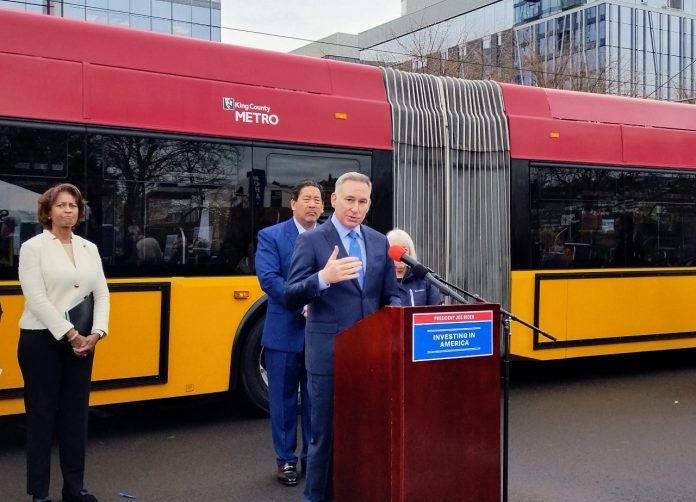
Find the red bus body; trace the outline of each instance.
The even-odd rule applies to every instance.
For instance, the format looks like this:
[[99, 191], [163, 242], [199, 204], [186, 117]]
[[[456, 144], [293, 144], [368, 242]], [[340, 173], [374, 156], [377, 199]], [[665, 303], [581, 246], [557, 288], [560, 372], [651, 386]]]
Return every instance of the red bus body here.
[[510, 129], [511, 157], [521, 159], [597, 164], [696, 169], [696, 108], [692, 105], [598, 94], [578, 93], [548, 89], [501, 84]]
[[[382, 78], [378, 68], [320, 59], [277, 53], [40, 15], [0, 11], [0, 115], [29, 119], [110, 126], [143, 128], [170, 132], [387, 150], [391, 149], [391, 121]], [[253, 115], [244, 115], [247, 121], [235, 120], [236, 111], [255, 113], [254, 109], [223, 110], [223, 97], [232, 98], [238, 103], [270, 108], [269, 114], [279, 117], [277, 125], [256, 122], [263, 119]]]

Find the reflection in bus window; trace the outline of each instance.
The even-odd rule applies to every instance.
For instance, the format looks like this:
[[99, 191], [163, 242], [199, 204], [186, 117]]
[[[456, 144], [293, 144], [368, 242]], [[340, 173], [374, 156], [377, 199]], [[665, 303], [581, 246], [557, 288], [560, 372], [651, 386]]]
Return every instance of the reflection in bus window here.
[[533, 267], [544, 269], [690, 266], [696, 263], [696, 174], [653, 170], [582, 168], [532, 165], [530, 171], [532, 211]]
[[52, 131], [41, 128], [27, 127], [0, 126], [0, 171], [2, 175], [0, 182], [0, 277], [6, 279], [16, 279], [20, 244], [41, 232], [43, 227], [37, 221], [37, 202], [39, 195], [52, 185], [61, 181], [67, 181], [68, 170], [78, 165], [82, 155], [83, 144], [79, 133], [62, 130]]
[[365, 172], [366, 168], [365, 159], [353, 155], [325, 154], [271, 150], [267, 153], [258, 149], [258, 157], [265, 157], [268, 181], [266, 190], [268, 199], [265, 204], [264, 226], [274, 224], [287, 219], [291, 217], [290, 202], [293, 187], [299, 181], [306, 179], [311, 179], [317, 182], [322, 188], [325, 212], [320, 218], [319, 223], [323, 222], [332, 212], [330, 197], [334, 190], [336, 178], [345, 173], [353, 171]]
[[251, 158], [250, 148], [220, 143], [130, 136], [95, 135], [90, 138], [91, 162], [103, 175], [109, 188], [103, 191], [103, 227], [113, 229], [112, 248], [101, 255], [108, 258], [106, 265], [111, 275], [151, 275], [192, 273], [194, 269], [201, 274], [230, 273], [230, 268], [223, 265], [236, 264], [247, 252], [247, 246], [252, 234], [252, 223], [249, 205]]
[[247, 252], [238, 262], [235, 268], [235, 273], [243, 275], [255, 275], [255, 251], [256, 251], [254, 242], [252, 240], [247, 246]]
[[76, 146], [71, 144], [76, 137], [74, 133], [63, 131], [48, 131], [40, 129], [0, 126], [0, 162], [3, 174], [18, 176], [40, 176], [50, 178], [63, 178], [67, 175], [68, 154], [68, 148]]
[[13, 267], [18, 257], [17, 243], [19, 242], [18, 235], [16, 231], [16, 222], [14, 217], [9, 216], [9, 211], [5, 210], [0, 214], [0, 266]]

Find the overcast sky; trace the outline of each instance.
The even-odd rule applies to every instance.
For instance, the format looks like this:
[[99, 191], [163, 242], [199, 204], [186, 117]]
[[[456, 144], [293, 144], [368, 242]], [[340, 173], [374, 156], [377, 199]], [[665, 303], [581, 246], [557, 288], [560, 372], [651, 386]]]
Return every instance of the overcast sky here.
[[401, 0], [221, 0], [222, 12], [222, 42], [286, 52], [309, 43], [299, 40], [287, 39], [275, 36], [264, 36], [228, 29], [232, 28], [314, 40], [339, 32], [352, 33], [356, 34], [400, 16]]

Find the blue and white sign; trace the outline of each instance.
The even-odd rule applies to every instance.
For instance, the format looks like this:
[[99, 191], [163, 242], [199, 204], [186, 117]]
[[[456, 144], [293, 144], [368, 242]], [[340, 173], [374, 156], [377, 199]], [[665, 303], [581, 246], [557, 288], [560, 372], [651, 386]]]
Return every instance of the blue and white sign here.
[[493, 355], [493, 311], [452, 311], [448, 312], [413, 314], [413, 362], [443, 359], [488, 356]]

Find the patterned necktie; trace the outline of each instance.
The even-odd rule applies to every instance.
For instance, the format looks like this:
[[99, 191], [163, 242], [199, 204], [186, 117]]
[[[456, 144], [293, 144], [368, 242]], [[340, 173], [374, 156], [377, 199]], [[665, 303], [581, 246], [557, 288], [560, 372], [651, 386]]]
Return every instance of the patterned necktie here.
[[[349, 255], [357, 258], [364, 264], [361, 250], [357, 239], [357, 235], [355, 231], [351, 230], [348, 234], [350, 241], [349, 250]], [[358, 282], [361, 288], [363, 287], [364, 279], [364, 268], [361, 268], [358, 274]]]

